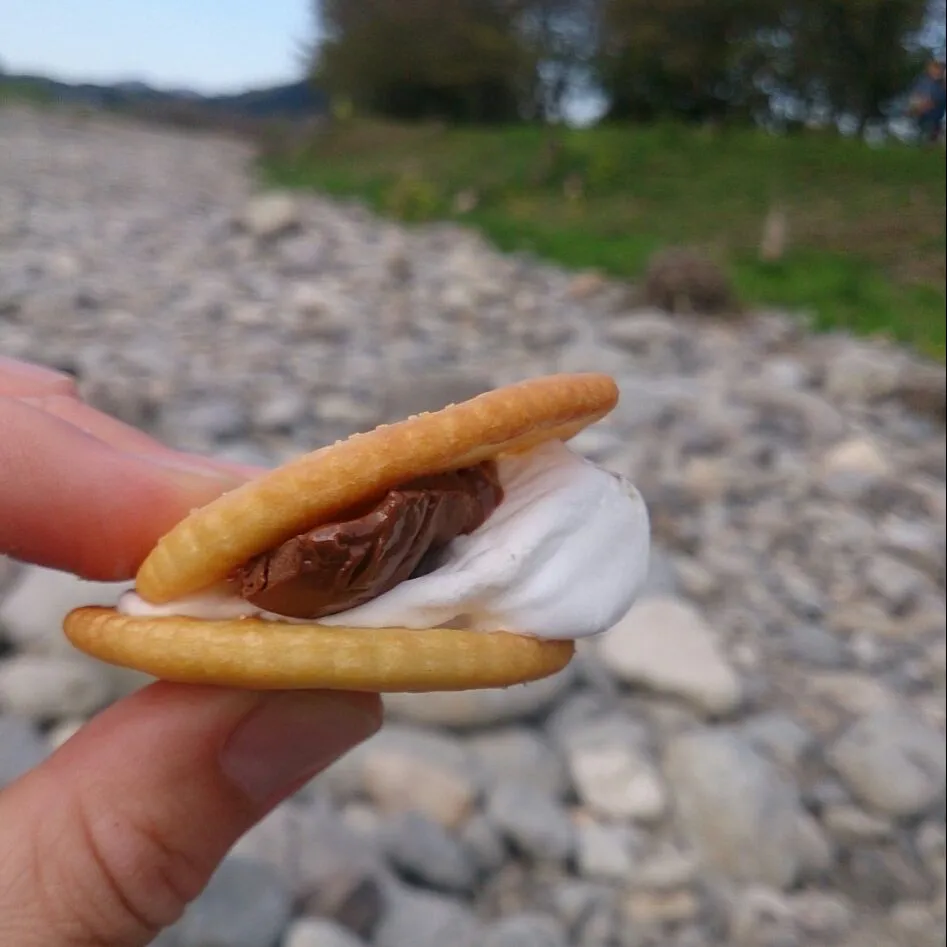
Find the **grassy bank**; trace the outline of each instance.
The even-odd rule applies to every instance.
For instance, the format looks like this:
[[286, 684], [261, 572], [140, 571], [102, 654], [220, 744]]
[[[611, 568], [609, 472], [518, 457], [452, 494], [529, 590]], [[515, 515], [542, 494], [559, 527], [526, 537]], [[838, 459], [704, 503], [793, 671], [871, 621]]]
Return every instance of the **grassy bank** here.
[[[636, 278], [655, 249], [680, 243], [703, 248], [727, 265], [745, 302], [806, 310], [817, 327], [886, 334], [943, 360], [945, 347], [945, 164], [942, 150], [893, 145], [877, 148], [818, 134], [779, 139], [751, 131], [705, 132], [676, 127], [594, 129], [551, 134], [537, 128], [478, 131], [354, 122], [339, 125], [304, 146], [270, 151], [262, 160], [263, 172], [272, 184], [312, 187], [332, 194], [361, 197], [384, 213], [410, 221], [454, 217], [480, 228], [502, 249], [527, 249], [571, 267], [600, 269], [618, 276]], [[781, 208], [788, 222], [788, 250], [777, 263], [761, 263], [757, 254], [764, 221], [773, 205]]]

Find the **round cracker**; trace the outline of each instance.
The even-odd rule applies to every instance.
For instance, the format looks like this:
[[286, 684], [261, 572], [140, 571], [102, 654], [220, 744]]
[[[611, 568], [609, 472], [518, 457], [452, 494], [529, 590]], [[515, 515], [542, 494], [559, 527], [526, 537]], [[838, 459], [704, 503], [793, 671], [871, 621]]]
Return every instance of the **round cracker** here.
[[377, 692], [431, 692], [503, 687], [540, 679], [562, 670], [574, 655], [573, 641], [546, 641], [505, 632], [486, 633], [451, 629], [358, 629], [313, 625], [299, 625], [250, 619], [215, 621], [175, 617], [147, 618], [125, 616], [110, 608], [84, 607], [71, 611], [64, 621], [65, 634], [76, 648], [100, 660], [141, 671], [164, 680], [265, 690], [338, 689]]
[[618, 399], [618, 388], [610, 376], [592, 373], [548, 376], [493, 390], [465, 402], [356, 435], [300, 457], [229, 492], [192, 513], [165, 535], [143, 562], [136, 577], [136, 589], [145, 600], [159, 605], [201, 590], [226, 578], [233, 570], [254, 557], [319, 524], [332, 521], [333, 515], [416, 477], [471, 466], [504, 452], [523, 450], [550, 439], [567, 440], [611, 411]]

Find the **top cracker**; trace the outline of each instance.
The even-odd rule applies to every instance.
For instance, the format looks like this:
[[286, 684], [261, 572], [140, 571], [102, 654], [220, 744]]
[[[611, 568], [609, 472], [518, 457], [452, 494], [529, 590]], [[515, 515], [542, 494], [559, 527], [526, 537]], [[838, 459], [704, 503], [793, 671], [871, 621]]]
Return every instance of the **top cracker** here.
[[236, 567], [304, 531], [333, 520], [337, 514], [416, 477], [472, 466], [502, 453], [527, 449], [551, 439], [567, 440], [611, 411], [618, 402], [618, 388], [610, 376], [591, 373], [547, 376], [492, 390], [465, 402], [374, 429], [301, 456], [225, 494], [193, 512], [162, 537], [140, 567], [136, 579], [137, 592], [145, 599], [159, 605], [199, 591], [227, 578]]

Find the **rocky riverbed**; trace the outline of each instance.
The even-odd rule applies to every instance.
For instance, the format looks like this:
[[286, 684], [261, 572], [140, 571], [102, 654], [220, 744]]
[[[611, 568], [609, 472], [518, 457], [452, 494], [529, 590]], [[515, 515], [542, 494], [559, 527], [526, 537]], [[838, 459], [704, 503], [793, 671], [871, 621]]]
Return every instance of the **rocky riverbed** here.
[[[945, 943], [945, 472], [944, 371], [890, 347], [842, 337], [812, 337], [790, 316], [763, 312], [736, 323], [687, 319], [637, 307], [626, 287], [494, 252], [472, 233], [445, 224], [412, 231], [320, 197], [257, 193], [244, 147], [228, 140], [0, 109], [0, 352], [69, 370], [90, 402], [183, 448], [269, 464], [351, 432], [523, 377], [556, 371], [605, 370], [618, 378], [623, 400], [612, 416], [577, 439], [576, 448], [637, 482], [652, 507], [656, 547], [648, 591], [628, 617], [555, 679], [503, 692], [391, 698], [386, 729], [284, 805], [241, 841], [206, 891], [160, 947], [853, 947], [931, 947]], [[142, 682], [71, 654], [57, 626], [68, 607], [115, 597], [118, 591], [0, 560], [0, 788], [39, 760], [85, 719]]]

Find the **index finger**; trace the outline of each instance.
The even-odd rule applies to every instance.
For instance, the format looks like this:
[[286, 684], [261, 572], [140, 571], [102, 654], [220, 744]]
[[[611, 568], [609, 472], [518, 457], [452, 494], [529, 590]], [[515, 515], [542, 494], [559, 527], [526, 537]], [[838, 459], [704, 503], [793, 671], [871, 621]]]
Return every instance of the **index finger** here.
[[180, 455], [144, 455], [121, 451], [60, 418], [15, 399], [0, 397], [0, 551], [23, 560], [73, 572], [90, 580], [117, 581], [130, 578], [159, 538], [191, 510], [244, 482], [247, 477], [187, 460]]

